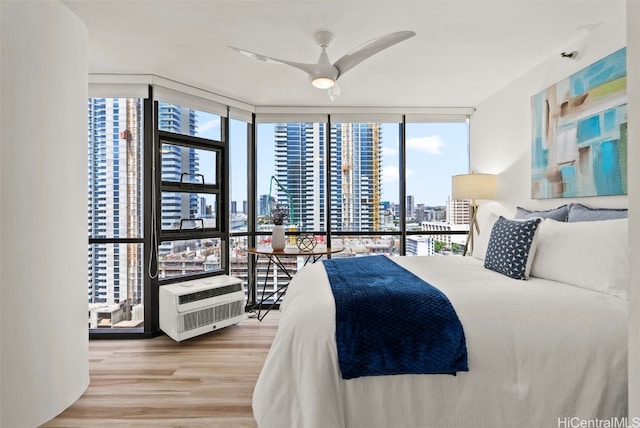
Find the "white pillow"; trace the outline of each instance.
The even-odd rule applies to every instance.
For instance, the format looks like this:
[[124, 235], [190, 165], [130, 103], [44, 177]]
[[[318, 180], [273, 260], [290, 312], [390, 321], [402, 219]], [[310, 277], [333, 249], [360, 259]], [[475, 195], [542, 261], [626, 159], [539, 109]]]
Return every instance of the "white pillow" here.
[[539, 226], [537, 248], [530, 274], [532, 276], [562, 282], [627, 299], [626, 298], [629, 284], [628, 219], [582, 222], [560, 222], [548, 219]]
[[499, 216], [494, 213], [490, 213], [482, 228], [480, 230], [480, 234], [475, 238], [473, 251], [472, 256], [477, 259], [484, 261], [488, 244], [492, 229]]

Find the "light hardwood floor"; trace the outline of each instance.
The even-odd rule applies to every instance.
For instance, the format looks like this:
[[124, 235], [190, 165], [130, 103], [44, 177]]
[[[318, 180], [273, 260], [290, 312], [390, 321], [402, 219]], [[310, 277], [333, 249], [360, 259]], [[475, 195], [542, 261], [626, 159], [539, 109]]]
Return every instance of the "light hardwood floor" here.
[[84, 428], [117, 427], [253, 428], [257, 426], [252, 414], [251, 399], [256, 381], [277, 330], [279, 311], [271, 311], [262, 322], [250, 317], [239, 324], [178, 343], [164, 335], [148, 340], [95, 340], [90, 342], [90, 385], [83, 395], [69, 408], [41, 427], [80, 427]]

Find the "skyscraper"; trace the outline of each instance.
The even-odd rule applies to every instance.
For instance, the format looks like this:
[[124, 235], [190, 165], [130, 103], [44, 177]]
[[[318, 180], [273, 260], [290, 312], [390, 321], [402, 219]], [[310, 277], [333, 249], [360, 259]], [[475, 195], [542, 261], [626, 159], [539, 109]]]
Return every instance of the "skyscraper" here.
[[[88, 100], [88, 232], [89, 238], [125, 239], [142, 237], [142, 225], [143, 111], [141, 99], [121, 98], [93, 98]], [[101, 243], [89, 245], [88, 264], [88, 301], [92, 309], [92, 327], [109, 327], [122, 320], [131, 319], [133, 312], [142, 311], [143, 295], [142, 285], [143, 253], [142, 245], [137, 243]], [[161, 219], [164, 228], [194, 214], [199, 215], [206, 209], [196, 194], [169, 193], [161, 195], [163, 208]], [[172, 146], [163, 148], [162, 159], [162, 180], [179, 181], [181, 172], [198, 173], [198, 157], [194, 150]], [[195, 111], [160, 102], [159, 123], [162, 130], [191, 135], [195, 134], [196, 118]], [[171, 244], [163, 245], [160, 252], [172, 252]]]
[[276, 202], [281, 206], [289, 208], [293, 205], [293, 218], [288, 221], [295, 224], [299, 230], [321, 230], [325, 227], [324, 198], [325, 191], [324, 146], [325, 124], [317, 123], [277, 123], [275, 127], [275, 177], [290, 195], [288, 195], [276, 186], [271, 186], [274, 192], [271, 196], [276, 198]]
[[[141, 101], [137, 99], [111, 98], [93, 98], [88, 101], [88, 217], [89, 238], [123, 238], [140, 237], [142, 224], [141, 218], [142, 160], [141, 156], [142, 138]], [[89, 246], [88, 265], [88, 302], [110, 305], [126, 302], [128, 309], [142, 301], [142, 279], [140, 269], [142, 257], [141, 247], [137, 244], [94, 244]]]
[[375, 231], [380, 230], [380, 202], [381, 186], [380, 181], [381, 129], [380, 125], [376, 123], [342, 123], [335, 126], [334, 146], [331, 157], [332, 167], [332, 204], [333, 230]]
[[[331, 174], [331, 204], [332, 226], [334, 230], [374, 231], [379, 230], [380, 222], [380, 125], [373, 123], [345, 123], [332, 126], [331, 135], [333, 141], [330, 160]], [[300, 230], [322, 230], [326, 229], [325, 218], [325, 123], [278, 123], [275, 129], [275, 176], [290, 195], [294, 210], [294, 222]], [[277, 191], [277, 202], [283, 206], [289, 206], [289, 197], [282, 191]]]
[[[186, 219], [194, 217], [205, 217], [201, 211], [201, 205], [196, 194], [182, 193], [170, 193], [164, 192], [162, 196], [162, 213], [161, 220], [163, 229], [170, 229], [179, 227], [181, 219]], [[199, 162], [198, 155], [194, 149], [176, 146], [163, 145], [162, 150], [161, 176], [163, 181], [180, 182], [182, 173], [195, 174], [199, 173]], [[195, 135], [196, 125], [196, 116], [193, 110], [166, 103], [159, 103], [159, 129], [165, 131], [181, 134]], [[165, 253], [168, 249], [165, 245], [161, 245], [161, 253]]]

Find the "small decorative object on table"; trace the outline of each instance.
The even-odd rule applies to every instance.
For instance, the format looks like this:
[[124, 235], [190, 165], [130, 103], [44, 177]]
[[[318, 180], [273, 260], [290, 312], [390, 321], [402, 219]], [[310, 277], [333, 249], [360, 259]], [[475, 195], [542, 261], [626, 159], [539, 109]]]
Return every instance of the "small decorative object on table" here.
[[277, 207], [270, 211], [271, 220], [274, 225], [272, 232], [271, 247], [272, 245], [273, 250], [283, 250], [286, 245], [285, 232], [283, 224], [287, 216], [286, 210]]
[[302, 234], [297, 237], [296, 242], [298, 248], [302, 251], [311, 251], [317, 246], [317, 241], [314, 235], [309, 233], [305, 233], [307, 234]]

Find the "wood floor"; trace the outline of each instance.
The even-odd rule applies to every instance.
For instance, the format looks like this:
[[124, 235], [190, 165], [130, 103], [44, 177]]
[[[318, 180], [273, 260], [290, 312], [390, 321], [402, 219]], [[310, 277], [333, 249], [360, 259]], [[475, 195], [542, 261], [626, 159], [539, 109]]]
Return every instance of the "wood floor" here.
[[250, 317], [239, 324], [178, 343], [164, 335], [148, 340], [95, 340], [90, 342], [90, 386], [74, 404], [42, 427], [83, 427], [146, 427], [233, 428], [258, 427], [252, 415], [251, 400], [254, 387], [276, 332], [279, 319], [279, 311], [271, 311], [262, 322]]

